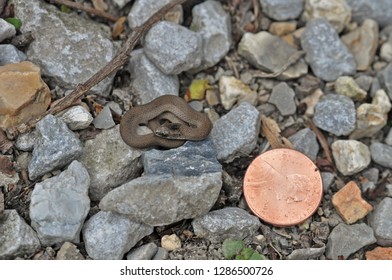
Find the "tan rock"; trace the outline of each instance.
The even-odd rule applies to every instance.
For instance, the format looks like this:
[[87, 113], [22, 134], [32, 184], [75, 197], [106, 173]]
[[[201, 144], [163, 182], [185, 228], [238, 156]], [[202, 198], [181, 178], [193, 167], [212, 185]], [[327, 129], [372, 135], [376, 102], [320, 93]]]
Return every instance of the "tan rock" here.
[[175, 234], [171, 234], [173, 235], [164, 235], [161, 240], [161, 246], [165, 249], [169, 251], [172, 251], [181, 248], [181, 241], [179, 237]]
[[296, 30], [297, 24], [295, 21], [290, 21], [292, 22], [275, 22], [271, 23], [269, 30], [269, 32], [275, 35], [280, 37], [284, 35], [286, 35]]
[[316, 105], [319, 101], [320, 99], [323, 95], [324, 94], [321, 89], [316, 89], [313, 93], [307, 96], [301, 100], [301, 103], [305, 103], [307, 107], [306, 108], [305, 114], [306, 116], [311, 117], [314, 115], [314, 109]]
[[338, 213], [347, 224], [352, 224], [366, 216], [370, 211], [374, 208], [362, 198], [360, 189], [354, 181], [351, 181], [348, 183], [333, 196], [332, 201], [333, 204]]
[[257, 93], [254, 91], [247, 85], [240, 80], [230, 76], [222, 76], [219, 80], [219, 90], [221, 94], [221, 99], [223, 107], [227, 110], [231, 109], [232, 106], [238, 101], [242, 99], [249, 101], [254, 105], [257, 101]]
[[0, 67], [0, 128], [5, 129], [13, 127], [25, 122], [30, 119], [36, 117], [45, 112], [49, 105], [51, 100], [50, 90], [41, 78], [39, 67], [30, 62], [25, 61], [20, 63], [4, 65]]
[[336, 80], [335, 85], [335, 91], [340, 94], [348, 97], [352, 99], [357, 101], [361, 101], [365, 99], [367, 95], [367, 92], [360, 88], [353, 78], [349, 76], [341, 76]]
[[392, 247], [377, 247], [371, 251], [367, 251], [365, 254], [367, 260], [392, 260]]

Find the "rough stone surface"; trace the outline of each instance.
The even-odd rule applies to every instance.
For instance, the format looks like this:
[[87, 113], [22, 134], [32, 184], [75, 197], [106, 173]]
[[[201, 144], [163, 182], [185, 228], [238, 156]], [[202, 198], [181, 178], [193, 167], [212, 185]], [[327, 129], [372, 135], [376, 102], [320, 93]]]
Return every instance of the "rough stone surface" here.
[[19, 150], [26, 151], [32, 151], [34, 147], [35, 142], [39, 140], [38, 139], [40, 136], [38, 131], [37, 130], [33, 130], [30, 132], [24, 133], [19, 135], [15, 143], [15, 145]]
[[32, 223], [32, 227], [37, 231], [39, 239], [43, 245], [48, 246], [55, 244], [59, 244], [65, 241], [69, 241], [79, 243], [79, 236], [85, 219], [90, 209], [90, 200], [88, 196], [88, 188], [90, 183], [90, 179], [86, 169], [82, 164], [77, 161], [73, 161], [68, 168], [57, 176], [47, 179], [40, 183], [37, 183], [31, 195], [30, 212], [30, 216]]
[[273, 19], [280, 21], [288, 20], [297, 18], [301, 13], [303, 9], [304, 4], [304, 0], [260, 0], [260, 2], [263, 12]]
[[299, 260], [316, 259], [320, 257], [324, 254], [326, 248], [325, 247], [315, 248], [297, 249], [292, 252], [287, 258], [289, 260]]
[[382, 70], [378, 73], [378, 78], [379, 76], [380, 83], [383, 88], [387, 93], [390, 99], [392, 100], [392, 62], [391, 62]]
[[34, 254], [40, 247], [40, 243], [38, 238], [36, 234], [32, 228], [26, 224], [26, 223], [18, 214], [16, 210], [5, 210], [3, 218], [0, 222], [0, 260], [5, 259], [14, 259], [17, 257], [22, 257], [26, 255], [30, 256]]
[[145, 36], [144, 43], [144, 51], [146, 56], [164, 73], [168, 75], [176, 75], [193, 68], [199, 67], [202, 59], [202, 40], [200, 34], [192, 31], [180, 25], [170, 22], [162, 21], [152, 27]]
[[25, 54], [17, 49], [15, 46], [8, 44], [3, 44], [1, 45], [0, 46], [0, 66], [13, 63], [18, 63], [26, 60], [27, 58]]
[[361, 101], [365, 99], [367, 95], [367, 92], [361, 89], [352, 77], [348, 76], [341, 76], [336, 80], [335, 85], [335, 91], [339, 94], [346, 96], [352, 99], [357, 101]]
[[237, 108], [232, 109], [229, 113], [225, 115], [215, 122], [211, 132], [211, 136], [217, 151], [217, 156], [218, 160], [229, 162], [242, 155], [247, 155], [256, 147], [260, 126], [260, 115], [256, 108], [245, 102], [240, 104]]
[[40, 68], [30, 62], [20, 62], [22, 63], [12, 64], [0, 67], [0, 128], [5, 129], [25, 122], [32, 117], [36, 117], [46, 111], [50, 103], [51, 99], [50, 91], [48, 87], [41, 78]]
[[168, 251], [173, 251], [177, 249], [181, 248], [181, 241], [179, 237], [175, 234], [170, 234], [172, 235], [166, 235], [162, 236], [161, 241], [161, 246]]
[[392, 248], [388, 247], [389, 248], [380, 247], [376, 247], [376, 248], [370, 251], [367, 251], [365, 255], [367, 260], [392, 260]]
[[168, 259], [169, 255], [169, 252], [165, 249], [161, 247], [158, 247], [158, 251], [157, 252], [152, 259], [153, 260], [164, 260]]
[[231, 44], [231, 22], [229, 14], [224, 10], [221, 3], [217, 1], [208, 0], [193, 7], [192, 12], [192, 21], [190, 29], [200, 34], [203, 40], [203, 56], [201, 65], [193, 70], [196, 71], [211, 67], [218, 63], [228, 52]]
[[305, 154], [307, 156], [313, 161], [315, 160], [319, 151], [319, 146], [315, 133], [309, 128], [304, 128], [288, 138], [288, 139], [293, 145], [296, 150], [301, 152]]
[[92, 259], [107, 260], [119, 260], [123, 259], [124, 254], [130, 250], [139, 240], [153, 232], [153, 227], [143, 224], [135, 222], [125, 216], [110, 212], [100, 211], [89, 219], [85, 224], [83, 228], [83, 238], [85, 243], [85, 247], [88, 254]]
[[327, 258], [336, 260], [340, 257], [348, 258], [352, 253], [354, 253], [363, 247], [372, 244], [376, 242], [372, 228], [371, 228], [365, 224], [361, 224], [347, 225], [341, 223], [335, 227], [328, 238], [328, 241], [326, 249], [326, 254]]
[[388, 145], [381, 143], [373, 143], [370, 145], [370, 149], [372, 160], [376, 163], [380, 165], [388, 168], [392, 168], [392, 147]]
[[177, 76], [173, 75], [167, 75], [161, 72], [145, 55], [143, 50], [139, 49], [131, 53], [131, 57], [129, 65], [129, 69], [131, 74], [131, 79], [132, 91], [141, 99], [141, 104], [145, 104], [149, 102], [162, 95], [178, 95], [179, 89], [179, 81]]
[[344, 175], [346, 176], [355, 174], [363, 170], [370, 164], [371, 158], [369, 148], [364, 144], [358, 141], [354, 140], [336, 140], [331, 146], [332, 153], [334, 158], [337, 169]]
[[81, 130], [86, 128], [90, 125], [93, 120], [93, 118], [91, 114], [82, 106], [78, 105], [79, 106], [74, 106], [67, 110], [62, 114], [58, 117], [66, 123], [71, 130]]
[[73, 244], [69, 242], [65, 242], [61, 247], [56, 256], [56, 260], [86, 260], [77, 248], [76, 245]]
[[343, 219], [347, 224], [352, 224], [363, 218], [372, 211], [373, 207], [367, 202], [363, 199], [361, 195], [361, 191], [357, 185], [354, 181], [351, 181], [344, 186], [344, 187], [334, 194], [332, 198], [332, 202], [338, 213]]
[[126, 256], [127, 260], [150, 260], [154, 257], [158, 250], [158, 246], [151, 242], [136, 248], [133, 248]]
[[139, 175], [141, 169], [141, 165], [139, 159], [141, 155], [141, 151], [132, 148], [125, 144], [121, 138], [119, 131], [119, 125], [111, 129], [103, 131], [93, 139], [85, 141], [84, 151], [80, 161], [84, 164], [88, 171], [91, 179], [90, 189], [89, 190], [90, 198], [94, 201], [98, 201], [104, 197], [108, 192], [114, 188]]
[[337, 136], [348, 135], [355, 129], [356, 121], [356, 112], [354, 103], [349, 97], [334, 94], [330, 94], [322, 97], [315, 107], [315, 111], [313, 120], [316, 126]]
[[323, 188], [324, 193], [328, 193], [328, 191], [333, 182], [335, 175], [333, 173], [327, 172], [321, 172], [321, 173]]
[[206, 238], [214, 242], [221, 242], [228, 238], [239, 239], [249, 238], [256, 233], [261, 224], [258, 218], [239, 208], [233, 207], [227, 207], [222, 209], [209, 212], [209, 213], [192, 221], [192, 226], [197, 237], [202, 238]]
[[287, 83], [282, 82], [275, 86], [272, 91], [269, 99], [269, 103], [274, 104], [278, 109], [282, 116], [284, 116], [293, 115], [296, 111], [296, 105], [294, 99], [295, 94], [294, 90], [290, 88], [287, 84]]
[[29, 173], [29, 177], [33, 180], [51, 171], [64, 166], [80, 156], [83, 148], [80, 141], [64, 122], [51, 115], [47, 115], [37, 123], [36, 128], [39, 133], [39, 137], [34, 146], [33, 155], [28, 167]]
[[13, 37], [16, 33], [15, 27], [14, 26], [3, 19], [1, 17], [0, 22], [0, 43], [6, 39]]
[[[40, 66], [43, 74], [52, 79], [58, 84], [67, 89], [76, 87], [79, 84], [83, 83], [104, 66], [114, 57], [116, 51], [108, 30], [104, 31], [104, 26], [71, 13], [63, 13], [56, 7], [39, 0], [32, 0], [27, 2], [24, 0], [13, 0], [15, 7], [15, 16], [24, 23], [21, 28], [22, 34], [31, 30], [34, 34], [34, 40], [30, 43], [26, 53], [29, 60], [33, 61]], [[109, 95], [109, 90], [114, 76], [112, 75], [95, 86], [92, 90], [105, 96]], [[47, 32], [40, 32], [45, 29]]]
[[109, 106], [107, 105], [105, 105], [101, 112], [95, 117], [92, 123], [93, 123], [94, 127], [105, 130], [109, 129], [115, 126], [116, 125], [113, 119], [111, 111]]
[[362, 173], [363, 177], [364, 177], [368, 180], [374, 183], [377, 183], [379, 176], [379, 170], [376, 168], [373, 167], [368, 169]]
[[219, 80], [219, 88], [221, 99], [222, 104], [226, 110], [230, 110], [235, 103], [245, 99], [246, 101], [251, 99], [255, 101], [257, 100], [257, 93], [254, 91], [247, 85], [240, 80], [230, 76], [221, 76]]
[[376, 1], [370, 0], [345, 0], [351, 6], [352, 12], [352, 19], [358, 22], [362, 22], [366, 19], [370, 18], [376, 20], [382, 28], [383, 27], [392, 24], [392, 19], [390, 15], [392, 14], [392, 2], [388, 0], [380, 0]]
[[326, 81], [335, 81], [339, 76], [346, 75], [353, 75], [356, 70], [356, 65], [354, 57], [349, 51], [347, 47], [343, 44], [333, 27], [324, 19], [314, 19], [307, 22], [306, 28], [301, 37], [301, 44], [306, 54], [305, 58], [316, 76]]
[[392, 220], [391, 216], [392, 212], [392, 198], [386, 196], [379, 204], [375, 206], [374, 212], [370, 215], [370, 225], [373, 229], [377, 240], [377, 244], [386, 247], [392, 247]]

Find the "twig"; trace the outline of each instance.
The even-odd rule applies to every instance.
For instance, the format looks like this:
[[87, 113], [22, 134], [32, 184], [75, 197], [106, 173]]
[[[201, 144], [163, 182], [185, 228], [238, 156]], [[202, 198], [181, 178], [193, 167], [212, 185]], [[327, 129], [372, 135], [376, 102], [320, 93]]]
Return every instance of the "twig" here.
[[313, 122], [312, 120], [307, 118], [305, 121], [307, 125], [316, 135], [324, 151], [327, 160], [333, 167], [333, 163], [330, 148], [329, 150], [328, 142], [324, 135], [322, 133], [316, 126]]
[[50, 0], [51, 3], [54, 3], [67, 6], [72, 8], [81, 10], [86, 12], [106, 19], [111, 21], [115, 22], [120, 18], [111, 14], [94, 8], [88, 7], [82, 4], [77, 3], [72, 1], [66, 0]]
[[272, 148], [273, 149], [280, 148], [284, 148], [293, 149], [293, 146], [289, 140], [284, 137], [280, 135], [280, 130], [278, 125], [273, 119], [269, 118], [262, 114], [261, 119], [261, 124], [262, 134], [266, 137]]
[[76, 100], [80, 98], [94, 86], [100, 82], [109, 75], [114, 72], [127, 63], [130, 57], [130, 54], [133, 49], [142, 36], [157, 22], [169, 11], [174, 7], [183, 3], [188, 0], [174, 0], [163, 7], [153, 15], [142, 25], [135, 28], [117, 55], [106, 65], [84, 83], [79, 85], [68, 95], [56, 105], [37, 118], [31, 120], [26, 123], [19, 126], [15, 129], [12, 129], [8, 132], [12, 135], [25, 132], [29, 130], [41, 119], [47, 115], [51, 114], [54, 115], [71, 106]]

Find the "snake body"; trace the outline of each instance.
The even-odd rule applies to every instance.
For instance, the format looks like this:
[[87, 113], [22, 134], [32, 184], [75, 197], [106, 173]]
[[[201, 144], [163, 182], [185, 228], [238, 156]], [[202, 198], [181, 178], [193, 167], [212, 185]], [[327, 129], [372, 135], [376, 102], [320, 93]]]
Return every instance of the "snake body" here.
[[[154, 146], [158, 146], [166, 148], [173, 148], [181, 146], [187, 140], [201, 140], [206, 138], [212, 129], [212, 125], [209, 119], [206, 115], [195, 110], [188, 106], [187, 102], [183, 99], [179, 97], [171, 95], [165, 95], [157, 98], [151, 102], [143, 105], [133, 107], [124, 114], [120, 123], [120, 133], [124, 142], [130, 146], [136, 148], [146, 148]], [[138, 126], [147, 126], [154, 132], [144, 135], [138, 134]], [[173, 130], [175, 133], [166, 134], [166, 132]]]

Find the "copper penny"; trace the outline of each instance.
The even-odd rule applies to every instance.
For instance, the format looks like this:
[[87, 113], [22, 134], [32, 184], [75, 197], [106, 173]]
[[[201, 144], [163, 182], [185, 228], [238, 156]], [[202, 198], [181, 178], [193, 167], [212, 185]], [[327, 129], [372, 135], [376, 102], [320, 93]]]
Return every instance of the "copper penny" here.
[[251, 210], [260, 218], [266, 222], [276, 226], [290, 226], [302, 223], [316, 211], [321, 201], [323, 192], [321, 175], [315, 165], [307, 156], [297, 151], [283, 148], [268, 151], [260, 155], [251, 163], [246, 172], [244, 180], [244, 196]]

